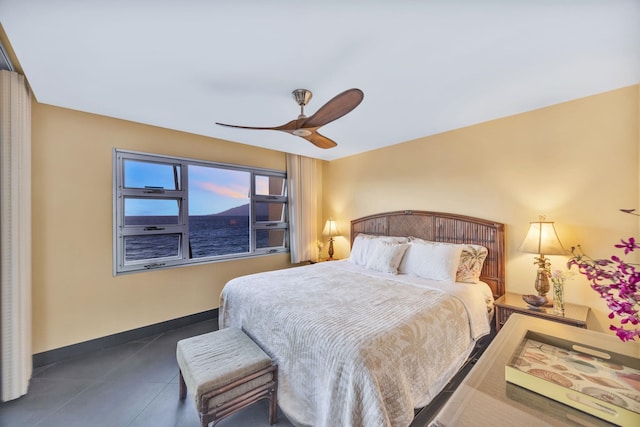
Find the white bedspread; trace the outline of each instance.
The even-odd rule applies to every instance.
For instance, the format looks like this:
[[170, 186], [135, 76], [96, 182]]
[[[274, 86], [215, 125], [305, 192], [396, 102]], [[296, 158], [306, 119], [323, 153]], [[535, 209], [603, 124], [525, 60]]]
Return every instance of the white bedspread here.
[[429, 403], [461, 366], [473, 347], [475, 339], [489, 332], [484, 284], [475, 285], [434, 282], [406, 276], [393, 276], [368, 270], [345, 261], [320, 263], [313, 265], [251, 275], [231, 280], [222, 291], [219, 318], [221, 328], [235, 326], [243, 328], [279, 365], [278, 405], [295, 425], [320, 427], [349, 426], [408, 426], [413, 418], [414, 410]]

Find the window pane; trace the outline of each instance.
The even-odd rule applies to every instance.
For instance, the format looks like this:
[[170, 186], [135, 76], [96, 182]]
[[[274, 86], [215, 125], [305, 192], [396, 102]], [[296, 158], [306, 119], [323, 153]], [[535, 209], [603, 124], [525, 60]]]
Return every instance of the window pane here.
[[143, 161], [124, 159], [124, 184], [125, 188], [155, 188], [169, 190], [181, 190], [180, 177], [180, 165], [176, 165], [164, 163], [145, 162]]
[[249, 252], [249, 215], [242, 216], [209, 215], [207, 216], [190, 216], [189, 219], [190, 226], [189, 233], [192, 256], [194, 258], [199, 258]]
[[280, 177], [261, 175], [255, 175], [255, 193], [258, 195], [266, 195], [285, 196], [285, 177]]
[[282, 229], [261, 229], [256, 231], [256, 249], [262, 249], [272, 247], [285, 247], [285, 241], [286, 231]]
[[249, 252], [249, 225], [250, 181], [251, 177], [250, 172], [203, 166], [189, 165], [189, 234], [192, 257], [196, 258], [245, 253]]
[[132, 198], [124, 198], [124, 204], [125, 226], [138, 225], [178, 224], [179, 218], [179, 201], [174, 199], [154, 199]]
[[169, 257], [177, 257], [180, 253], [180, 234], [156, 234], [152, 235], [124, 236], [125, 250], [125, 262], [145, 260], [150, 260]]
[[281, 203], [255, 202], [256, 214], [256, 221], [275, 221], [280, 222], [282, 221], [287, 222], [286, 203]]

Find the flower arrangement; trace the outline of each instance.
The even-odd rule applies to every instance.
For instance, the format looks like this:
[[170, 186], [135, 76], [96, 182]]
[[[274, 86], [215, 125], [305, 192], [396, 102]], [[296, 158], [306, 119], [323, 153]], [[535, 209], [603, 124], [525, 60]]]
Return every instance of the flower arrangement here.
[[554, 299], [553, 300], [554, 312], [559, 315], [564, 315], [564, 285], [565, 281], [572, 277], [574, 273], [570, 271], [563, 271], [559, 269], [555, 269], [555, 270], [547, 272], [548, 276], [552, 282]]
[[549, 276], [552, 281], [553, 284], [556, 284], [563, 285], [565, 281], [572, 277], [575, 273], [571, 271], [563, 271], [559, 269], [556, 269], [552, 271], [551, 272]]
[[318, 250], [318, 259], [321, 259], [322, 257], [322, 250], [324, 245], [322, 241], [321, 240], [317, 240], [316, 243]]
[[[640, 290], [638, 284], [640, 280], [640, 272], [631, 264], [614, 255], [609, 259], [593, 259], [584, 254], [579, 246], [570, 249], [573, 255], [568, 262], [568, 268], [576, 266], [579, 272], [585, 276], [590, 282], [591, 287], [605, 300], [608, 307], [611, 311], [608, 317], [612, 319], [617, 316], [621, 318], [619, 327], [610, 324], [610, 330], [615, 331], [617, 336], [623, 341], [631, 341], [640, 338]], [[640, 245], [632, 237], [627, 240], [613, 246], [619, 249], [624, 249], [625, 255], [635, 250], [640, 249]]]

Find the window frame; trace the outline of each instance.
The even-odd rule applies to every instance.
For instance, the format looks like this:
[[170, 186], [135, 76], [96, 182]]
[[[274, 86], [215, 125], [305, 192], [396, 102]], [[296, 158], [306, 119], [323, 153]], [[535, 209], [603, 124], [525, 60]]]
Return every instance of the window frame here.
[[[112, 187], [113, 199], [113, 275], [202, 264], [289, 252], [289, 233], [287, 183], [287, 173], [283, 171], [186, 158], [125, 150], [113, 148], [113, 183]], [[249, 173], [250, 184], [249, 189], [249, 252], [193, 258], [190, 253], [189, 236], [189, 165], [225, 169]], [[174, 175], [181, 188], [173, 190], [149, 188], [125, 188], [125, 168], [124, 163], [128, 160], [174, 165], [180, 167], [179, 178]], [[133, 197], [138, 199], [161, 200], [176, 200], [178, 204], [178, 220], [176, 224], [125, 224], [125, 199]], [[177, 255], [168, 257], [125, 261], [125, 240], [126, 236], [164, 235], [178, 234], [181, 238]], [[256, 194], [256, 176], [280, 178], [283, 186], [281, 195], [272, 195]], [[276, 203], [284, 206], [280, 220], [258, 221], [256, 217], [257, 212], [256, 203]], [[258, 230], [283, 230], [283, 244], [279, 246], [270, 246], [263, 248], [257, 248], [257, 234]]]

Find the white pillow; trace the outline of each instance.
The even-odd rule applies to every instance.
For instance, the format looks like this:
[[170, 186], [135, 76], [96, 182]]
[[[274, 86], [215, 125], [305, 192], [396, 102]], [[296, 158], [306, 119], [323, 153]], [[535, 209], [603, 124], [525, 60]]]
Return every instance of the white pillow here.
[[398, 267], [409, 245], [406, 243], [398, 243], [385, 241], [381, 239], [375, 239], [370, 242], [370, 254], [366, 262], [366, 267], [369, 269], [380, 271], [385, 273], [396, 274], [398, 273]]
[[415, 242], [411, 242], [405, 254], [399, 267], [399, 272], [413, 276], [434, 280], [456, 282], [456, 273], [460, 260], [462, 249], [462, 245], [445, 245]]
[[408, 240], [412, 243], [419, 243], [439, 245], [456, 245], [462, 247], [460, 263], [459, 262], [456, 274], [456, 282], [471, 283], [479, 283], [483, 265], [488, 253], [488, 249], [484, 246], [472, 244], [458, 244], [442, 242], [434, 242], [410, 236]]
[[373, 242], [378, 241], [382, 241], [394, 243], [405, 243], [409, 240], [405, 237], [385, 236], [366, 235], [368, 234], [359, 233], [355, 238], [350, 252], [349, 261], [354, 264], [365, 266], [370, 255], [371, 255]]
[[354, 240], [351, 250], [349, 258], [350, 262], [357, 265], [366, 265], [367, 256], [369, 251], [370, 242], [373, 240], [373, 236], [362, 234], [358, 234]]

